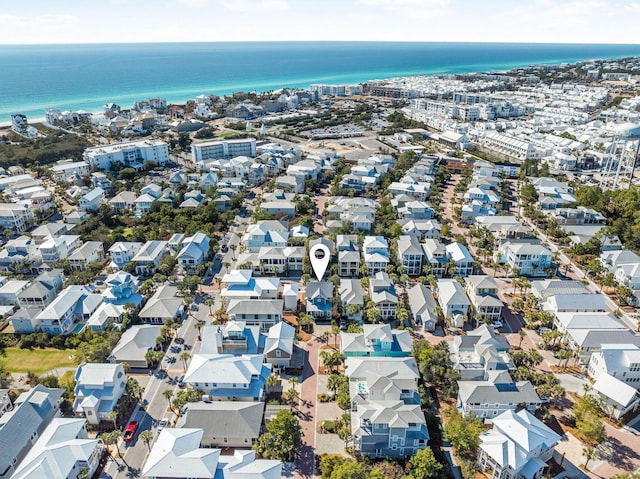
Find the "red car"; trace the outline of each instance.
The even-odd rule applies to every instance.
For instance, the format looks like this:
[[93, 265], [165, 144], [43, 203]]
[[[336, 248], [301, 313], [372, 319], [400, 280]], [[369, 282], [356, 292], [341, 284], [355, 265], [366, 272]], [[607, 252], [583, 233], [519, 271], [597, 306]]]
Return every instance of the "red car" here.
[[130, 442], [132, 441], [139, 426], [139, 423], [136, 421], [131, 421], [127, 426], [123, 436], [123, 440], [126, 442]]

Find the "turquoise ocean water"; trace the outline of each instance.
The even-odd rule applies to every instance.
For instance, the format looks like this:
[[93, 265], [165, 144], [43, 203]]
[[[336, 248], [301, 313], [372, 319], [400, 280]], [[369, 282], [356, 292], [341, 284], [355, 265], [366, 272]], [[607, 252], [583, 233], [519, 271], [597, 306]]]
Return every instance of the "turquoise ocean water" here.
[[0, 46], [0, 123], [8, 122], [12, 113], [24, 113], [31, 119], [42, 118], [46, 109], [100, 111], [105, 102], [113, 102], [127, 108], [136, 100], [157, 97], [165, 98], [170, 102], [183, 102], [200, 94], [228, 94], [234, 91], [266, 91], [283, 87], [306, 87], [312, 83], [355, 83], [373, 79], [425, 74], [494, 71], [543, 63], [549, 64], [599, 58], [617, 58], [640, 55], [640, 45], [517, 44], [477, 43], [277, 42], [249, 43], [194, 43]]

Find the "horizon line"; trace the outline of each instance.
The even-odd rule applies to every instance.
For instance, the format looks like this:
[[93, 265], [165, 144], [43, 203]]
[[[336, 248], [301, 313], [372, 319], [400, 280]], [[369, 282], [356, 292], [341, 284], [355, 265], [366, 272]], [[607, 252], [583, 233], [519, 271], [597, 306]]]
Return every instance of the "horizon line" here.
[[264, 44], [287, 43], [293, 44], [297, 43], [301, 44], [306, 43], [347, 44], [363, 44], [367, 43], [386, 44], [454, 44], [467, 45], [471, 44], [492, 45], [504, 44], [517, 45], [552, 45], [595, 46], [640, 46], [640, 43], [624, 43], [608, 42], [598, 43], [576, 42], [537, 42], [515, 41], [463, 41], [441, 40], [342, 40], [234, 40], [228, 41], [224, 40], [196, 40], [192, 41], [144, 41], [100, 42], [46, 43], [0, 43], [0, 47], [25, 46], [75, 46], [84, 45], [88, 46], [93, 45], [151, 45], [174, 44], [202, 44], [206, 43], [213, 44]]

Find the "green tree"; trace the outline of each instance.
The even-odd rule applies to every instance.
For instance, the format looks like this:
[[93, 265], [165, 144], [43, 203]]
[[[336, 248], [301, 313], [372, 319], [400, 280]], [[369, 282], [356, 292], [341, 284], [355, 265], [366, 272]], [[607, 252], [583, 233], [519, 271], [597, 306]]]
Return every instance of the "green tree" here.
[[420, 450], [412, 457], [409, 460], [411, 467], [409, 479], [434, 479], [440, 477], [443, 467], [435, 457], [430, 447]]
[[294, 452], [301, 439], [301, 429], [297, 419], [291, 411], [287, 410], [281, 410], [266, 426], [267, 432], [260, 436], [253, 448], [261, 457], [275, 459], [283, 461], [292, 461]]
[[184, 351], [180, 354], [179, 359], [183, 362], [184, 370], [185, 372], [187, 369], [187, 363], [191, 358], [191, 354], [186, 351]]
[[597, 455], [596, 450], [592, 447], [586, 447], [585, 449], [584, 447], [582, 453], [586, 460], [584, 466], [587, 471], [588, 469], [588, 465], [590, 461], [596, 459]]
[[140, 440], [142, 440], [148, 448], [149, 452], [151, 451], [151, 444], [153, 440], [154, 436], [152, 431], [150, 430], [143, 430], [139, 435]]
[[446, 425], [444, 429], [444, 438], [451, 443], [461, 457], [472, 459], [478, 449], [480, 441], [479, 436], [484, 430], [482, 421], [473, 415], [463, 416], [455, 407], [451, 407], [444, 412], [447, 418]]

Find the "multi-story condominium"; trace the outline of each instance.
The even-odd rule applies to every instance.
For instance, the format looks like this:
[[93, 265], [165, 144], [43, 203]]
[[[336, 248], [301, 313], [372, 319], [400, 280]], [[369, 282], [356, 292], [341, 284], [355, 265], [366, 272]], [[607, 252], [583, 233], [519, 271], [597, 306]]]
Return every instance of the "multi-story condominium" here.
[[7, 479], [12, 476], [22, 461], [33, 447], [53, 419], [60, 416], [60, 406], [64, 389], [50, 389], [38, 384], [33, 388], [21, 394], [16, 400], [13, 406], [13, 410], [5, 413], [0, 418], [0, 463], [0, 479]]
[[18, 203], [0, 203], [0, 228], [10, 230], [17, 233], [21, 233], [24, 232], [29, 224], [34, 218], [32, 209], [29, 207], [28, 202], [22, 202]]
[[424, 415], [420, 409], [417, 388], [417, 380], [419, 376], [415, 359], [411, 357], [401, 358], [388, 357], [380, 358], [369, 357], [365, 358], [349, 357], [345, 363], [345, 373], [349, 378], [349, 387], [352, 404], [351, 411], [351, 426], [353, 434], [353, 448], [355, 453], [375, 458], [395, 458], [413, 456], [418, 450], [426, 448], [429, 438]]
[[139, 169], [145, 161], [153, 161], [162, 166], [169, 161], [168, 144], [160, 140], [139, 140], [137, 141], [125, 142], [88, 148], [83, 152], [83, 158], [90, 166], [105, 170], [109, 170], [112, 164], [120, 163], [125, 167], [131, 167]]
[[511, 271], [514, 271], [523, 276], [550, 276], [550, 271], [554, 266], [552, 260], [552, 254], [550, 250], [540, 244], [524, 242], [514, 243], [507, 241], [500, 245], [499, 249], [495, 254], [495, 259], [499, 263], [508, 265]]
[[477, 314], [490, 321], [495, 321], [500, 320], [503, 306], [502, 302], [498, 297], [498, 286], [496, 282], [492, 277], [485, 275], [473, 275], [465, 278], [465, 290]]
[[209, 160], [221, 159], [241, 156], [256, 157], [256, 139], [240, 139], [238, 140], [230, 140], [212, 141], [200, 143], [195, 143], [191, 145], [192, 151], [192, 156], [194, 163], [199, 164]]
[[405, 269], [406, 274], [410, 276], [419, 276], [422, 272], [422, 264], [424, 255], [423, 250], [417, 238], [403, 235], [398, 238], [397, 243], [398, 258], [401, 264]]
[[538, 478], [542, 477], [548, 462], [553, 456], [555, 446], [560, 441], [561, 437], [525, 409], [517, 412], [509, 410], [492, 419], [493, 429], [480, 435], [481, 444], [478, 453], [477, 464], [482, 471], [494, 478], [513, 479], [526, 477], [531, 478]]
[[526, 141], [504, 134], [495, 132], [492, 132], [485, 135], [482, 141], [484, 146], [496, 152], [512, 158], [520, 160], [531, 159], [536, 159], [540, 156], [533, 143]]
[[76, 415], [85, 417], [90, 424], [96, 425], [103, 421], [109, 420], [110, 413], [114, 410], [126, 387], [127, 378], [122, 364], [83, 363], [78, 367], [75, 376], [76, 385], [74, 391], [75, 399], [73, 410]]

